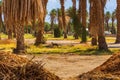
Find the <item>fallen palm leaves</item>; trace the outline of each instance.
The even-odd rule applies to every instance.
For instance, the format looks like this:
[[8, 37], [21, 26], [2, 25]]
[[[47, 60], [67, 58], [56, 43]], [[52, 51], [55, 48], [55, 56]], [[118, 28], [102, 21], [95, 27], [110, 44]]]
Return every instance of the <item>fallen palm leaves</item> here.
[[0, 80], [60, 80], [59, 77], [56, 76], [43, 68], [42, 62], [32, 62], [32, 61], [22, 57], [18, 56], [14, 54], [2, 52], [0, 52]]

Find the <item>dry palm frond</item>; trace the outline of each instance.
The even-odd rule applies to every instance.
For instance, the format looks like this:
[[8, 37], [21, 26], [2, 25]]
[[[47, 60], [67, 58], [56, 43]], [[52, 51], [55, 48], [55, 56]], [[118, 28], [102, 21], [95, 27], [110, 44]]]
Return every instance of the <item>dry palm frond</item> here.
[[15, 24], [20, 24], [24, 25], [25, 23], [30, 21], [34, 19], [37, 19], [40, 15], [41, 14], [43, 13], [42, 9], [43, 11], [42, 0], [3, 0], [3, 7], [4, 19], [6, 24], [12, 24], [17, 25]]
[[30, 60], [29, 60], [26, 58], [21, 57], [14, 54], [2, 52], [0, 52], [0, 80], [60, 80], [60, 78], [51, 73], [45, 69], [43, 68], [44, 64], [43, 65], [41, 61], [39, 62], [33, 62], [32, 60], [34, 57]]

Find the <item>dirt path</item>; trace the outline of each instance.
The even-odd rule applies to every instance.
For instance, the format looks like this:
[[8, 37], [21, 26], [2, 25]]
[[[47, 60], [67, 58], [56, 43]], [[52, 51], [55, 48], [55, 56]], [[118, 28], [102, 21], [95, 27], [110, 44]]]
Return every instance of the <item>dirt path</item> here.
[[[68, 54], [66, 55], [62, 54], [64, 55], [54, 54], [40, 54], [42, 55], [38, 55], [33, 59], [36, 60], [40, 61], [42, 60], [44, 64], [45, 62], [45, 68], [54, 73], [61, 78], [63, 79], [61, 80], [72, 80], [74, 79], [69, 79], [83, 73], [91, 70], [100, 65], [110, 57], [110, 55], [98, 56], [88, 56], [72, 55], [68, 55]], [[25, 56], [28, 57], [30, 60], [32, 56], [30, 55]]]
[[[75, 45], [80, 44], [80, 41], [68, 40], [47, 40], [47, 42], [45, 43], [50, 44], [53, 42], [54, 43], [65, 45], [71, 45], [69, 44]], [[107, 43], [109, 48], [120, 48], [120, 44], [108, 43]], [[24, 41], [28, 44], [34, 44], [35, 40], [33, 39], [27, 39]], [[89, 41], [88, 43], [90, 43]]]

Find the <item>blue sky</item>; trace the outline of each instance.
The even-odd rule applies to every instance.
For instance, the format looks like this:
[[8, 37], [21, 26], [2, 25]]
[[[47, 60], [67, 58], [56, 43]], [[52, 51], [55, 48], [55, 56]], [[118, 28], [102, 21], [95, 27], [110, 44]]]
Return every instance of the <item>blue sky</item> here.
[[[61, 8], [60, 7], [60, 5], [59, 0], [49, 0], [47, 7], [48, 12], [52, 10], [53, 9]], [[112, 12], [116, 9], [116, 0], [107, 0], [107, 5], [106, 3], [105, 11], [109, 11]], [[65, 3], [65, 7], [66, 9], [70, 7], [71, 5], [72, 7], [72, 2], [71, 1], [73, 0], [66, 0]], [[50, 20], [48, 15], [47, 14], [46, 21], [50, 22], [48, 21]], [[89, 5], [87, 8], [89, 9]]]

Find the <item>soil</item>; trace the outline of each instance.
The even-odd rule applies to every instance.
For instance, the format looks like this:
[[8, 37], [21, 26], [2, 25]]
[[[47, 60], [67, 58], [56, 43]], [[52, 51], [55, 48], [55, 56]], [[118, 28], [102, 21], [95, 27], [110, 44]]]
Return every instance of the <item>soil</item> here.
[[[70, 54], [60, 54], [62, 55], [58, 54], [43, 54], [39, 55], [36, 55], [36, 56], [33, 60], [37, 61], [35, 60], [41, 61], [46, 64], [43, 66], [49, 71], [60, 77], [63, 80], [74, 80], [74, 77], [78, 76], [80, 74], [90, 71], [100, 65], [107, 60], [110, 56], [111, 55], [96, 56], [97, 55], [87, 56], [74, 55]], [[24, 55], [24, 57], [26, 57], [30, 59], [34, 56], [32, 55]]]
[[89, 72], [83, 74], [79, 76], [78, 75], [78, 80], [120, 80], [120, 54], [118, 53], [119, 54], [115, 54], [111, 57], [105, 62], [104, 63], [93, 70]]

